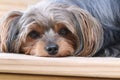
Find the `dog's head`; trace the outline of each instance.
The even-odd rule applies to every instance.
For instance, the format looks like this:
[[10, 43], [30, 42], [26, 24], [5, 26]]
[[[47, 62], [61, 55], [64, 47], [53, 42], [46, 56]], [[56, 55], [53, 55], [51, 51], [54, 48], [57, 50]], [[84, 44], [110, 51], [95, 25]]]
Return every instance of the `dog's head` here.
[[6, 17], [4, 19], [1, 23], [0, 30], [1, 30], [0, 34], [1, 40], [1, 51], [6, 52], [16, 52], [34, 55], [39, 56], [68, 56], [73, 55], [88, 56], [94, 54], [101, 46], [101, 41], [102, 41], [100, 37], [102, 36], [102, 30], [99, 23], [98, 23], [96, 19], [91, 16], [88, 12], [76, 6], [73, 6], [61, 4], [57, 4], [47, 5], [48, 6], [38, 4], [37, 6], [32, 7], [26, 11], [24, 12], [14, 11], [12, 12]]

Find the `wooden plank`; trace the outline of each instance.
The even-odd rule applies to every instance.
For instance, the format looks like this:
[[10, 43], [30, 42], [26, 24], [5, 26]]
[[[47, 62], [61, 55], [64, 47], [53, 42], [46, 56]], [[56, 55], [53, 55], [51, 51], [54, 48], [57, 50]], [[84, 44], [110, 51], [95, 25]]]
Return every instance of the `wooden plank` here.
[[7, 12], [15, 10], [24, 10], [29, 6], [36, 3], [37, 2], [41, 0], [18, 0], [20, 1], [16, 0], [0, 0], [0, 17], [6, 14]]
[[38, 57], [26, 55], [16, 54], [9, 54], [1, 53], [0, 56], [0, 72], [5, 73], [13, 73], [30, 74], [46, 75], [50, 75], [67, 76], [74, 76], [81, 77], [79, 76], [86, 77], [90, 77], [113, 78], [120, 78], [120, 58], [94, 58], [76, 57], [60, 57], [56, 58], [48, 57]]
[[20, 1], [16, 0], [0, 0], [0, 4], [6, 4], [10, 5], [13, 4], [17, 5], [26, 4], [24, 5], [29, 4], [31, 4], [32, 2], [32, 4], [41, 0], [18, 0]]
[[68, 76], [70, 77], [62, 76], [52, 76], [38, 75], [33, 75], [19, 74], [0, 74], [0, 79], [3, 80], [120, 80], [118, 79], [113, 79], [107, 78], [109, 79], [105, 78], [99, 78], [85, 77], [72, 77]]

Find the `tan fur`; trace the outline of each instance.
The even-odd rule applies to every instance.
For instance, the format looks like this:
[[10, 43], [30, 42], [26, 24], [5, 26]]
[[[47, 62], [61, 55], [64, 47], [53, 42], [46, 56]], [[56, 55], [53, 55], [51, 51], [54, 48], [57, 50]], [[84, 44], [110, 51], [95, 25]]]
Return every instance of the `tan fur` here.
[[0, 40], [1, 38], [0, 42], [1, 40], [0, 46], [0, 50], [3, 52], [7, 52], [8, 50], [7, 51], [6, 41], [8, 36], [7, 32], [8, 33], [10, 27], [9, 26], [12, 21], [13, 20], [17, 17], [21, 15], [23, 13], [21, 13], [17, 11], [13, 11], [9, 13], [8, 14], [8, 15], [3, 17], [1, 20], [0, 25]]
[[[21, 47], [20, 52], [24, 52], [22, 53], [38, 56], [44, 56], [48, 57], [52, 55], [50, 55], [45, 51], [46, 44], [48, 44], [44, 41], [39, 39], [35, 40], [31, 38], [30, 38], [28, 35], [26, 39], [21, 45]], [[73, 55], [74, 50], [72, 45], [70, 44], [74, 44], [69, 40], [66, 40], [66, 39], [59, 37], [61, 36], [56, 36], [57, 38], [56, 43], [59, 47], [59, 50], [57, 54], [52, 56], [67, 56]], [[32, 30], [34, 30], [39, 32], [40, 33], [45, 33], [43, 31], [43, 27], [42, 29], [39, 25], [35, 24], [32, 24], [28, 27]], [[60, 28], [61, 30], [60, 26], [62, 27], [64, 26], [61, 26], [63, 24], [56, 24], [55, 27], [60, 27], [57, 29], [55, 29], [59, 31]]]
[[82, 51], [77, 55], [82, 56], [91, 56], [95, 54], [96, 52], [97, 51], [101, 48], [103, 40], [103, 30], [99, 22], [86, 11], [77, 7], [73, 6], [72, 6], [67, 9], [71, 11], [75, 14], [77, 14], [76, 18], [77, 16], [78, 18], [79, 24], [81, 27], [81, 29], [83, 37], [84, 43], [84, 47]]
[[66, 40], [61, 38], [61, 39], [58, 40], [57, 44], [58, 44], [60, 48], [58, 52], [57, 56], [69, 56], [73, 55], [74, 51], [73, 47], [69, 44], [71, 43], [67, 43], [69, 42], [67, 41]]
[[[46, 46], [44, 42], [40, 41], [36, 41], [33, 45], [33, 43], [28, 43], [28, 45], [27, 45], [23, 47], [22, 46], [22, 51], [26, 54], [28, 54], [38, 56], [44, 56], [49, 57], [50, 56], [45, 50], [45, 46]], [[57, 43], [59, 46], [60, 47], [58, 52], [55, 56], [54, 54], [53, 57], [56, 56], [68, 56], [73, 55], [74, 49], [73, 51], [73, 47], [68, 44], [67, 41], [66, 41], [63, 39], [59, 39], [59, 41]]]

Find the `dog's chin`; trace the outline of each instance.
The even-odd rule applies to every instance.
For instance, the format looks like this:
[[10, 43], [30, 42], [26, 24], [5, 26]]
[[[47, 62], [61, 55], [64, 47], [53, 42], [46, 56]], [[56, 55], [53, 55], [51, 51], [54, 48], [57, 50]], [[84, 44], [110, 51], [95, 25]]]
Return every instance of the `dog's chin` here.
[[58, 53], [55, 55], [44, 54], [42, 55], [39, 53], [34, 53], [36, 54], [31, 53], [31, 55], [39, 57], [64, 57], [73, 56], [72, 53], [63, 53], [65, 54], [61, 53], [63, 54]]
[[23, 52], [27, 54], [36, 56], [41, 57], [60, 57], [73, 56], [74, 55], [74, 51], [76, 51], [71, 47], [65, 46], [67, 47], [61, 47], [57, 53], [53, 55], [52, 55], [48, 53], [46, 53], [48, 52], [43, 49], [41, 49], [38, 47], [34, 48], [29, 51]]
[[[59, 51], [59, 52], [53, 55], [51, 55], [45, 51], [42, 51], [38, 49], [34, 50], [31, 50], [28, 54], [26, 51], [26, 54], [32, 55], [40, 57], [60, 57], [73, 56], [74, 55], [74, 51], [71, 47], [71, 50], [67, 50], [69, 49], [63, 51]], [[25, 53], [25, 52], [24, 51], [24, 53]]]

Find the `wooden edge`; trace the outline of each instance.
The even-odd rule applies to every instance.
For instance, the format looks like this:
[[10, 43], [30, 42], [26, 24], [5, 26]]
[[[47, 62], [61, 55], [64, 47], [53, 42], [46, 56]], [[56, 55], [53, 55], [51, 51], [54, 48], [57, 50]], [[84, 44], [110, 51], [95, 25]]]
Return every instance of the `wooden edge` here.
[[41, 57], [30, 56], [26, 55], [16, 54], [10, 54], [0, 53], [0, 73], [14, 73], [29, 74], [46, 75], [50, 75], [65, 76], [69, 76], [86, 77], [93, 77], [110, 78], [120, 78], [120, 58], [94, 58], [76, 57], [61, 57], [57, 58]]
[[[55, 76], [41, 75], [35, 75], [21, 74], [0, 74], [0, 79], [5, 80], [114, 80], [112, 79], [114, 78], [109, 79], [111, 78], [100, 78], [86, 77], [80, 77], [66, 76]], [[113, 79], [115, 80], [119, 80], [120, 79]]]

